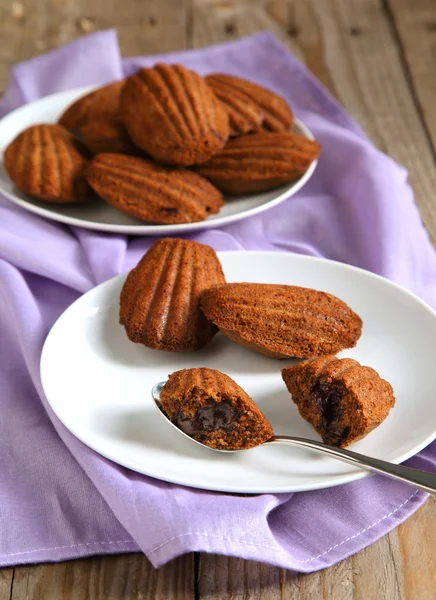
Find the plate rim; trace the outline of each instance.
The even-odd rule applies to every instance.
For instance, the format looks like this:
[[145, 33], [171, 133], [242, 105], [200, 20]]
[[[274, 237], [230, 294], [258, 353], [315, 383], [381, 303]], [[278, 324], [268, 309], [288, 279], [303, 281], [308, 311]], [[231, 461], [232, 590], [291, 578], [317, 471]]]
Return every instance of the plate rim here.
[[[53, 406], [46, 392], [45, 383], [49, 366], [46, 358], [52, 334], [58, 322], [78, 303], [83, 301], [87, 294], [105, 286], [113, 285], [116, 280], [121, 280], [127, 276], [127, 271], [111, 278], [92, 288], [83, 294], [64, 310], [52, 326], [44, 342], [40, 359], [40, 377], [44, 395], [52, 411], [67, 430], [84, 444], [100, 455], [116, 464], [155, 479], [192, 488], [218, 492], [250, 494], [279, 493], [288, 493], [324, 489], [359, 480], [374, 475], [372, 473], [355, 467], [352, 472], [341, 475], [333, 476], [320, 483], [285, 486], [255, 487], [251, 486], [249, 492], [243, 486], [216, 486], [212, 484], [201, 484], [186, 478], [170, 477], [161, 478], [155, 473], [150, 474], [139, 465], [132, 462], [120, 460], [110, 452], [103, 452], [94, 445], [84, 440], [82, 436], [64, 423]], [[391, 286], [416, 302], [436, 319], [436, 311], [427, 303], [413, 292], [399, 284], [371, 271], [342, 262], [326, 258], [294, 253], [267, 251], [240, 251], [231, 250], [217, 252], [219, 259], [223, 254], [230, 255], [236, 255], [247, 254], [260, 256], [286, 257], [304, 262], [316, 262], [320, 264], [327, 263], [346, 270], [357, 271], [370, 278]], [[393, 464], [399, 464], [414, 456], [436, 439], [436, 423], [433, 431], [411, 450], [390, 461]]]
[[[37, 206], [15, 195], [4, 189], [0, 182], [0, 193], [11, 202], [29, 212], [53, 221], [80, 228], [107, 233], [130, 235], [144, 235], [151, 236], [165, 234], [177, 235], [215, 228], [220, 228], [256, 215], [266, 211], [283, 202], [297, 193], [311, 178], [319, 162], [316, 158], [306, 171], [293, 185], [291, 191], [289, 187], [271, 200], [260, 205], [234, 214], [216, 218], [192, 223], [157, 225], [146, 224], [142, 225], [128, 225], [101, 223], [94, 221], [85, 221], [79, 218], [60, 214], [42, 206]], [[70, 103], [65, 103], [64, 109], [80, 97], [101, 86], [91, 85], [72, 89], [47, 95], [36, 100], [25, 104], [12, 111], [0, 119], [0, 137], [3, 126], [7, 126], [9, 121], [18, 118], [21, 112], [29, 110], [30, 106], [36, 106], [55, 99], [72, 98]], [[294, 122], [308, 139], [315, 140], [315, 136], [307, 125], [295, 116]], [[2, 144], [0, 152], [2, 166], [4, 149]]]

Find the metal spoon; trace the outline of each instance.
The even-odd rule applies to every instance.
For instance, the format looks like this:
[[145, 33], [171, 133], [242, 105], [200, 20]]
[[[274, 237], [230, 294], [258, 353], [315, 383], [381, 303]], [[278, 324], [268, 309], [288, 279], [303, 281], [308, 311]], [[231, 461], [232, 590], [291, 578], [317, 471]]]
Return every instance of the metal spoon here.
[[[366, 470], [381, 474], [391, 478], [408, 484], [422, 491], [429, 493], [436, 493], [436, 474], [431, 473], [373, 458], [348, 450], [329, 445], [309, 439], [287, 436], [274, 436], [262, 444], [285, 443], [305, 447], [333, 457], [344, 462], [356, 465]], [[228, 450], [211, 448], [189, 436], [171, 422], [162, 408], [160, 401], [160, 393], [166, 382], [159, 382], [152, 388], [152, 397], [162, 417], [183, 436], [200, 445], [214, 451], [228, 453], [239, 452], [242, 450]]]

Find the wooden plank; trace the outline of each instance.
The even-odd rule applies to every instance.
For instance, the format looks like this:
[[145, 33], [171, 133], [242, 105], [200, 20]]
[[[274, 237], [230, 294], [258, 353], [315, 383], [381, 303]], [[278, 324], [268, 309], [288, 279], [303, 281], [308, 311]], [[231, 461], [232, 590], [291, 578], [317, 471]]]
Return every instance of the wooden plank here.
[[266, 564], [223, 556], [217, 555], [206, 555], [202, 554], [200, 562], [200, 568], [198, 578], [198, 589], [199, 597], [203, 600], [224, 600], [228, 598], [235, 600], [244, 600], [248, 598], [255, 600], [272, 600], [279, 597], [283, 579], [283, 570]]
[[[283, 587], [284, 592], [283, 597], [286, 598], [295, 598], [299, 600], [319, 600], [327, 598], [330, 600], [329, 596], [324, 596], [324, 585], [323, 587], [324, 572], [318, 571], [310, 574], [302, 575], [296, 574], [289, 571], [285, 571], [286, 575], [286, 581]], [[332, 573], [332, 580], [334, 579], [334, 575]], [[334, 596], [330, 599], [333, 600]]]
[[366, 548], [353, 557], [354, 583], [354, 591], [353, 600], [399, 600], [404, 598], [404, 590], [401, 557], [398, 540], [397, 532], [395, 531], [381, 539], [376, 543]]
[[[363, 598], [367, 600], [378, 600], [378, 596], [355, 596], [353, 558], [347, 559], [325, 570], [305, 575], [259, 563], [215, 555], [201, 555], [199, 578], [199, 599], [204, 600], [224, 600], [228, 598], [235, 600], [244, 600], [248, 598], [255, 600], [274, 600], [278, 599], [307, 600], [351, 600]], [[370, 564], [372, 560], [379, 560], [387, 538], [382, 539], [369, 549], [367, 559]], [[370, 568], [366, 568], [361, 580], [363, 585], [372, 572], [371, 564]], [[390, 593], [390, 583], [386, 581], [385, 590]], [[397, 596], [385, 596], [391, 600], [396, 600]], [[361, 566], [359, 571], [363, 573]]]
[[13, 578], [13, 568], [6, 568], [0, 570], [0, 600], [10, 600]]
[[55, 564], [16, 567], [13, 589], [10, 600], [107, 600], [166, 600], [171, 599], [194, 600], [193, 554], [190, 554], [173, 561], [158, 570], [154, 569], [144, 555], [137, 554], [98, 557]]
[[251, 2], [226, 0], [193, 0], [192, 25], [192, 46], [195, 48], [234, 39], [260, 31], [268, 29], [284, 41], [287, 41], [287, 34], [283, 27], [283, 2], [276, 3], [272, 10], [272, 14], [266, 10], [265, 6], [257, 0]]
[[351, 560], [346, 560], [328, 569], [308, 574], [296, 574], [290, 571], [284, 571], [284, 580], [281, 591], [281, 596], [275, 596], [278, 598], [297, 600], [352, 600], [352, 589]]
[[402, 569], [404, 581], [405, 598], [412, 600], [416, 598], [420, 600], [434, 600], [436, 587], [436, 562], [435, 558], [436, 542], [436, 499], [432, 496], [422, 508], [417, 511], [414, 515], [398, 528], [398, 536], [402, 562]]
[[[344, 560], [330, 568], [322, 571], [322, 598], [326, 598], [334, 600], [354, 600], [354, 588], [353, 567], [353, 563], [351, 558]], [[309, 600], [309, 596], [307, 596], [307, 600]]]
[[434, 147], [436, 147], [436, 106], [434, 101], [436, 94], [436, 67], [435, 54], [436, 32], [436, 16], [434, 0], [385, 0], [385, 8], [391, 20], [403, 53], [412, 84], [428, 133], [431, 138]]
[[113, 27], [117, 29], [122, 53], [127, 56], [132, 55], [166, 52], [186, 47], [189, 22], [188, 0], [160, 0], [152, 3], [135, 0], [123, 0], [121, 8], [119, 0], [46, 0], [39, 2], [35, 0], [21, 0], [12, 2], [0, 0], [0, 17], [2, 40], [0, 47], [0, 90], [4, 90], [7, 84], [9, 69], [13, 64], [59, 46], [81, 35], [94, 31]]

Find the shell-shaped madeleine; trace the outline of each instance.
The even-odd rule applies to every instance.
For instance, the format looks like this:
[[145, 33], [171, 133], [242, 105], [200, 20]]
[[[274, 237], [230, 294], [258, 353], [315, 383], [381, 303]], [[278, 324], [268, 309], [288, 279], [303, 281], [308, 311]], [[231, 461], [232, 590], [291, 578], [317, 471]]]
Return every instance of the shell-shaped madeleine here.
[[77, 133], [83, 143], [92, 154], [105, 153], [114, 153], [137, 154], [139, 153], [138, 149], [133, 145], [121, 120], [116, 119], [110, 120], [97, 120], [89, 121], [77, 128]]
[[199, 297], [202, 292], [212, 286], [222, 284], [225, 280], [220, 263], [213, 249], [208, 246], [191, 241], [174, 238], [164, 238], [153, 244], [138, 264], [128, 275], [122, 290], [120, 300], [120, 323], [125, 327], [127, 335], [131, 341], [143, 344], [150, 348], [172, 351], [197, 350], [206, 345], [217, 331], [215, 326], [207, 321], [199, 306]]
[[137, 146], [158, 161], [170, 164], [189, 165], [204, 162], [224, 146], [229, 136], [229, 126], [227, 112], [203, 79], [198, 74], [179, 65], [158, 64], [153, 68], [142, 68], [134, 75], [128, 78], [121, 96], [121, 108], [122, 118], [130, 137]]
[[215, 324], [225, 336], [242, 345], [266, 355], [278, 358], [293, 357], [304, 358], [335, 353], [345, 348], [354, 347], [361, 334], [362, 320], [342, 300], [330, 294], [312, 289], [294, 286], [251, 283], [230, 283], [203, 292], [201, 299], [201, 307], [207, 318]]
[[282, 369], [282, 377], [302, 417], [310, 423], [321, 436], [325, 443], [344, 447], [368, 434], [384, 420], [395, 403], [395, 399], [392, 386], [371, 367], [361, 365], [355, 360], [348, 358], [339, 359], [331, 355], [309, 359], [293, 366]]
[[282, 97], [267, 89], [259, 85], [245, 79], [225, 74], [216, 73], [206, 76], [207, 83], [213, 87], [218, 88], [223, 92], [225, 91], [228, 96], [237, 95], [242, 98], [246, 98], [247, 102], [256, 104], [262, 111], [264, 116], [263, 123], [263, 127], [270, 131], [290, 131], [293, 123], [293, 114], [291, 108]]
[[87, 122], [98, 120], [96, 121], [118, 119], [120, 115], [120, 94], [125, 82], [121, 80], [101, 87], [93, 91], [78, 99], [66, 109], [59, 119], [59, 124], [70, 130], [76, 130]]
[[267, 419], [247, 393], [229, 376], [215, 369], [204, 368], [182, 369], [171, 374], [161, 391], [160, 398], [162, 408], [170, 420], [185, 433], [194, 439], [213, 448], [233, 450], [251, 448], [263, 443], [273, 436], [273, 430]]
[[91, 191], [84, 177], [84, 171], [87, 161], [81, 153], [74, 137], [60, 125], [52, 124], [42, 124], [29, 127], [18, 135], [7, 147], [4, 154], [4, 166], [9, 176], [18, 188], [25, 193], [44, 201], [52, 203], [72, 203], [82, 201], [91, 196]]
[[282, 133], [263, 132], [231, 139], [224, 148], [207, 162], [195, 167], [196, 172], [210, 180], [218, 189], [230, 195], [235, 195], [269, 190], [299, 178], [319, 155], [320, 145], [316, 142], [299, 135], [291, 133]]
[[86, 178], [90, 185], [101, 198], [124, 213], [147, 222], [159, 224], [186, 223], [204, 220], [207, 216], [218, 212], [223, 204], [222, 194], [205, 179], [191, 171], [170, 169], [158, 165], [150, 160], [119, 154], [106, 153], [95, 156], [90, 162], [86, 171]]
[[260, 130], [264, 120], [265, 114], [257, 101], [234, 87], [228, 85], [226, 81], [222, 81], [219, 77], [210, 76], [205, 78], [209, 86], [225, 107], [229, 115], [230, 133], [230, 137], [236, 137]]

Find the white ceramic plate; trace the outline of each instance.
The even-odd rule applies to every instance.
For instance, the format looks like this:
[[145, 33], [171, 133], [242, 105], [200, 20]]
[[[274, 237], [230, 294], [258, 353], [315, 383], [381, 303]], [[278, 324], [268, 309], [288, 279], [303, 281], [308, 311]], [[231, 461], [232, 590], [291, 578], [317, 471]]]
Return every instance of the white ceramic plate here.
[[[318, 161], [314, 161], [304, 175], [295, 182], [264, 193], [228, 198], [219, 214], [208, 217], [205, 221], [178, 225], [151, 225], [123, 214], [101, 200], [96, 200], [87, 204], [69, 205], [51, 205], [34, 199], [23, 193], [12, 183], [3, 167], [3, 153], [8, 144], [22, 131], [33, 124], [56, 122], [66, 107], [80, 97], [92, 90], [94, 86], [51, 95], [26, 105], [12, 112], [0, 121], [0, 192], [13, 202], [27, 210], [50, 219], [71, 225], [97, 230], [116, 233], [143, 235], [180, 234], [196, 230], [223, 226], [260, 213], [278, 204], [296, 193], [310, 178]], [[296, 118], [293, 131], [314, 140], [313, 134], [303, 123]]]
[[[207, 348], [196, 353], [170, 353], [151, 350], [130, 342], [118, 322], [118, 298], [125, 276], [119, 276], [95, 288], [76, 301], [59, 319], [49, 334], [42, 353], [41, 376], [46, 396], [54, 411], [67, 428], [86, 444], [109, 459], [134, 470], [157, 478], [194, 487], [231, 492], [250, 493], [302, 491], [332, 486], [364, 477], [366, 473], [343, 463], [307, 450], [284, 446], [267, 446], [229, 455], [203, 448], [180, 435], [158, 414], [150, 393], [153, 384], [166, 379], [169, 373], [179, 369], [200, 366], [214, 367], [230, 375], [249, 393], [270, 421], [276, 433], [319, 439], [311, 426], [300, 417], [281, 379], [280, 369], [294, 361], [271, 359], [242, 348], [218, 333]], [[353, 449], [372, 456], [398, 463], [413, 455], [436, 437], [436, 370], [433, 365], [436, 352], [436, 313], [418, 298], [389, 281], [365, 271], [331, 261], [296, 255], [264, 252], [228, 252], [219, 254], [228, 281], [247, 281], [292, 284], [311, 287], [335, 294], [349, 304], [364, 320], [363, 333], [356, 348], [342, 353], [374, 368], [393, 385], [397, 402], [385, 422], [364, 439], [352, 445]]]

